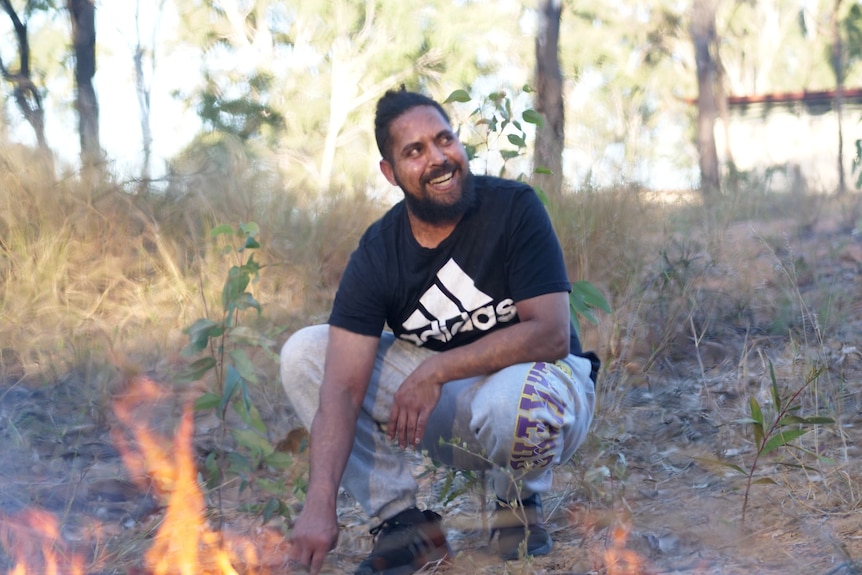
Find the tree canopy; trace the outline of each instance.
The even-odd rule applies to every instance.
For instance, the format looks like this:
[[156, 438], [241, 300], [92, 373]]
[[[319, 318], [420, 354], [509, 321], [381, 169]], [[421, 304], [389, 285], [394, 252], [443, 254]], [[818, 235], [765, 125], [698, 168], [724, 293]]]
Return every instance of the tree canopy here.
[[[196, 150], [229, 139], [253, 159], [278, 167], [284, 185], [313, 192], [364, 189], [380, 185], [373, 150], [372, 118], [374, 101], [387, 89], [404, 84], [441, 99], [458, 88], [480, 96], [504, 90], [518, 105], [530, 105], [519, 90], [535, 80], [535, 45], [541, 2], [473, 0], [429, 0], [420, 7], [395, 0], [312, 2], [304, 0], [164, 0], [148, 8], [165, 12], [171, 24], [152, 37], [152, 76], [165, 68], [184, 81], [153, 85], [184, 105], [187, 115], [198, 118], [198, 133], [171, 133], [172, 139], [184, 141], [186, 152], [168, 160], [175, 164]], [[565, 143], [561, 165], [569, 188], [629, 181], [670, 185], [697, 179], [697, 145], [694, 135], [697, 76], [690, 27], [691, 1], [659, 0], [617, 0], [600, 4], [585, 0], [563, 0], [560, 7], [559, 56], [565, 112]], [[137, 138], [141, 156], [149, 156], [157, 127], [173, 121], [149, 103], [138, 51], [128, 50], [129, 77], [138, 77], [140, 107], [133, 90], [118, 92], [119, 78], [98, 74], [103, 56], [123, 54], [122, 48], [96, 42], [94, 92], [101, 101], [82, 101], [86, 84], [75, 84], [75, 69], [84, 52], [75, 53], [73, 11], [95, 5], [90, 1], [3, 0], [4, 14], [0, 21], [0, 66], [4, 79], [0, 137], [58, 149], [60, 128], [76, 124], [69, 116], [110, 100], [132, 97], [127, 104], [110, 106], [147, 114], [123, 138]], [[715, 16], [718, 87], [726, 96], [835, 88], [835, 38], [840, 41], [840, 79], [846, 87], [862, 81], [859, 59], [862, 12], [857, 2], [737, 1], [717, 0]], [[92, 122], [79, 124], [83, 146], [98, 146], [98, 131], [115, 130], [125, 118], [103, 118], [95, 126]], [[128, 22], [110, 22], [141, 40], [134, 9], [128, 9]], [[35, 111], [44, 105], [45, 118], [41, 128]], [[96, 29], [104, 25], [95, 4]], [[27, 33], [27, 50], [22, 50], [22, 30]]]

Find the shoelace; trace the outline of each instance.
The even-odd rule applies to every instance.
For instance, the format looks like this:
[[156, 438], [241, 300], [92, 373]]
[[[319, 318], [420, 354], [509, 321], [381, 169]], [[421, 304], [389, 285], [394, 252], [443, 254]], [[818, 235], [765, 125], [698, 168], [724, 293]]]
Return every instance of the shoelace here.
[[[407, 528], [418, 525], [418, 523], [404, 523], [400, 521], [391, 519], [379, 523], [377, 526], [371, 528], [369, 531], [372, 536], [377, 536], [379, 533], [384, 532], [388, 533], [400, 528]], [[425, 522], [429, 523], [433, 521], [438, 521], [442, 519], [440, 515], [430, 510], [426, 510], [421, 513], [425, 517]]]

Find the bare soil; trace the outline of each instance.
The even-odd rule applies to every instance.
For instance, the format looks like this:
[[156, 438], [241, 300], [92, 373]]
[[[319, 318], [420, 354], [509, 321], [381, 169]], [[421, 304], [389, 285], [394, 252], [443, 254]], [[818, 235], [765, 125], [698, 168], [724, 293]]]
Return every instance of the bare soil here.
[[[676, 318], [656, 302], [655, 323], [680, 324], [650, 349], [638, 348], [638, 328], [630, 326], [612, 348], [600, 350], [607, 361], [600, 380], [601, 400], [592, 436], [576, 460], [558, 470], [555, 491], [544, 500], [556, 547], [550, 556], [506, 563], [499, 560], [487, 534], [487, 517], [480, 483], [457, 476], [452, 489], [445, 488], [446, 473], [417, 458], [416, 469], [422, 477], [424, 505], [441, 513], [456, 556], [450, 566], [429, 568], [429, 572], [488, 574], [754, 574], [846, 575], [862, 573], [862, 459], [862, 243], [862, 236], [824, 217], [803, 231], [781, 222], [736, 224], [724, 234], [725, 263], [684, 283], [698, 312]], [[45, 509], [58, 519], [64, 547], [85, 554], [88, 574], [144, 573], [143, 556], [164, 517], [164, 501], [128, 470], [111, 434], [120, 427], [108, 398], [97, 395], [90, 373], [68, 373], [57, 381], [41, 383], [28, 379], [8, 354], [0, 394], [0, 543], [25, 509]], [[248, 486], [207, 493], [214, 524], [259, 542], [270, 555], [259, 572], [287, 573], [283, 552], [271, 538], [289, 531], [289, 517], [276, 516], [263, 526], [261, 509], [270, 496], [265, 481], [284, 477], [258, 468]], [[779, 448], [759, 460], [749, 492], [744, 475], [727, 464], [750, 470], [756, 454], [752, 426], [738, 421], [749, 416], [752, 396], [769, 419], [774, 411], [771, 369], [784, 399], [812, 380], [796, 401], [799, 416], [826, 415], [836, 423], [819, 426], [793, 443], [806, 450]], [[350, 573], [372, 545], [368, 521], [346, 494], [341, 501], [342, 538], [326, 563], [325, 573]], [[276, 382], [261, 398], [274, 440], [295, 457], [287, 485], [301, 481], [306, 464], [302, 433], [287, 434], [294, 424]], [[170, 438], [184, 398], [195, 394], [190, 387], [142, 408], [140, 417]], [[194, 446], [199, 465], [219, 440], [218, 421], [208, 414], [197, 414]], [[301, 508], [300, 496], [288, 488], [281, 495], [289, 515]], [[6, 547], [0, 551], [0, 572], [10, 572], [15, 563]], [[463, 488], [445, 505], [439, 498]], [[725, 311], [742, 300], [738, 315]]]

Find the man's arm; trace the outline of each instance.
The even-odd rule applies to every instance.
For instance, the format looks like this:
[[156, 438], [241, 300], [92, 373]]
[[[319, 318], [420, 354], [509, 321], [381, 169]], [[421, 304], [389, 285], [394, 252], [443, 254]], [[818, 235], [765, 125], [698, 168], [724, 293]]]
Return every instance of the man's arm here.
[[422, 363], [404, 382], [395, 395], [388, 428], [390, 437], [397, 438], [402, 447], [419, 444], [430, 414], [439, 399], [442, 385], [453, 380], [492, 373], [514, 364], [537, 361], [555, 361], [568, 355], [570, 342], [570, 313], [567, 292], [555, 292], [516, 302], [520, 322], [493, 332], [467, 345], [433, 355]]
[[323, 381], [320, 390], [320, 404], [313, 420], [310, 432], [310, 474], [305, 505], [294, 526], [291, 537], [291, 558], [308, 568], [312, 575], [318, 573], [326, 555], [336, 544], [338, 535], [336, 508], [337, 491], [354, 441], [355, 425], [371, 375], [380, 338], [355, 334], [340, 328], [330, 326]]

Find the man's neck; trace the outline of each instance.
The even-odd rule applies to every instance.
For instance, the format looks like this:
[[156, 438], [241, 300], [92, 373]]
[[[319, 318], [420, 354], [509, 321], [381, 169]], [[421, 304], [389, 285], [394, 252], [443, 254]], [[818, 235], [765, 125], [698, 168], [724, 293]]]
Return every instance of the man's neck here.
[[453, 231], [464, 215], [458, 216], [455, 220], [437, 223], [428, 223], [412, 214], [408, 208], [407, 212], [412, 234], [415, 239], [420, 246], [431, 249], [435, 248], [447, 238]]

